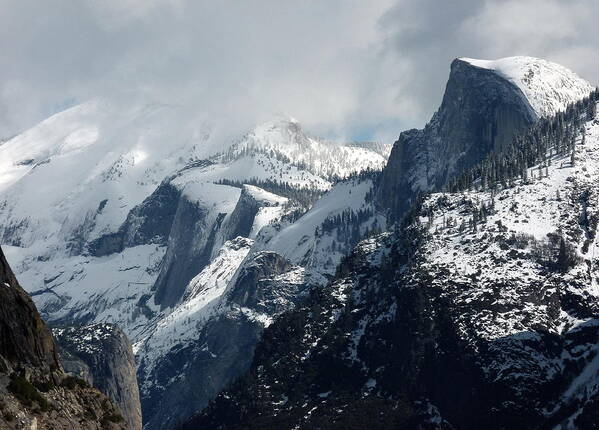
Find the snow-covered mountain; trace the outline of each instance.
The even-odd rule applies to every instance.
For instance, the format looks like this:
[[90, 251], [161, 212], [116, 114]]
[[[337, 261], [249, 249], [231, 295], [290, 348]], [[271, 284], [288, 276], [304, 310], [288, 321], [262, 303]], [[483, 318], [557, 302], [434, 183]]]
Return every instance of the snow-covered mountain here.
[[[251, 368], [254, 351], [266, 327], [270, 345], [280, 342], [278, 319], [294, 323], [300, 314], [300, 326], [290, 326], [304, 337], [293, 348], [307, 348], [290, 358], [298, 365], [311, 356], [321, 332], [337, 322], [344, 309], [359, 310], [341, 320], [348, 332], [338, 333], [321, 345], [333, 353], [345, 344], [333, 340], [349, 338], [351, 348], [342, 355], [355, 364], [361, 361], [360, 342], [368, 329], [393, 320], [398, 303], [382, 285], [397, 281], [395, 270], [409, 270], [412, 254], [391, 254], [415, 237], [383, 233], [406, 214], [420, 192], [439, 191], [498, 151], [509, 147], [516, 135], [589, 94], [592, 86], [560, 66], [532, 58], [516, 57], [491, 62], [466, 59], [454, 60], [442, 105], [425, 129], [405, 131], [393, 147], [371, 144], [342, 144], [309, 137], [293, 119], [277, 119], [236, 137], [223, 137], [223, 124], [194, 120], [180, 107], [144, 103], [123, 108], [101, 99], [62, 112], [0, 146], [0, 240], [13, 266], [49, 322], [65, 324], [116, 323], [132, 338], [137, 358], [145, 429], [170, 428], [203, 408], [229, 384]], [[378, 377], [372, 374], [360, 386], [345, 387], [351, 392], [376, 392]], [[403, 313], [428, 312], [410, 295], [415, 310], [405, 307]], [[418, 407], [433, 417], [435, 408], [425, 401]], [[369, 321], [361, 317], [360, 303], [368, 304]], [[350, 259], [344, 259], [362, 239], [375, 236], [358, 247]], [[260, 343], [256, 362], [264, 358], [264, 343]], [[273, 400], [285, 406], [288, 392]], [[401, 350], [401, 342], [393, 338], [388, 345]], [[304, 324], [315, 332], [304, 334], [298, 328]], [[326, 399], [330, 390], [321, 390], [318, 399]], [[391, 332], [404, 330], [403, 319]]]
[[486, 61], [460, 58], [453, 61], [449, 78], [441, 106], [423, 130], [409, 130], [402, 133], [393, 148], [379, 194], [382, 205], [390, 209], [396, 218], [409, 209], [418, 193], [438, 190], [446, 184], [448, 179], [484, 159], [488, 153], [509, 143], [515, 134], [527, 128], [540, 118], [564, 109], [571, 103], [581, 99], [592, 91], [592, 86], [572, 72], [559, 65], [542, 60], [528, 57], [511, 57], [493, 61]]
[[[328, 189], [330, 175], [343, 177], [366, 168], [381, 169], [387, 158], [377, 144], [372, 151], [355, 145], [342, 145], [310, 138], [303, 133], [297, 121], [283, 119], [264, 124], [242, 137], [224, 141], [210, 134], [215, 125], [203, 123], [193, 127], [185, 126], [189, 121], [180, 107], [144, 104], [128, 108], [100, 99], [77, 106], [53, 116], [32, 129], [6, 142], [0, 149], [0, 192], [2, 196], [2, 242], [28, 248], [40, 242], [47, 246], [51, 236], [56, 237], [55, 246], [77, 246], [78, 242], [92, 240], [100, 235], [116, 231], [131, 210], [153, 192], [164, 179], [175, 174], [190, 178], [189, 171], [200, 160], [210, 159], [216, 165], [209, 171], [203, 171], [204, 177], [192, 181], [239, 180], [271, 180], [301, 186]], [[215, 156], [220, 151], [228, 151], [227, 155]]]
[[563, 110], [574, 100], [579, 100], [587, 96], [594, 88], [587, 82], [577, 76], [570, 70], [558, 64], [541, 59], [523, 56], [515, 56], [492, 61], [463, 58], [458, 59], [476, 67], [492, 71], [516, 86], [523, 94], [525, 102], [529, 104], [537, 117], [550, 117]]
[[234, 145], [226, 152], [229, 157], [235, 158], [247, 151], [253, 152], [258, 151], [264, 152], [269, 154], [274, 153], [285, 159], [289, 160], [294, 164], [299, 165], [316, 175], [328, 178], [337, 177], [341, 178], [346, 177], [350, 174], [369, 169], [378, 170], [381, 166], [381, 156], [385, 161], [389, 155], [390, 149], [389, 145], [373, 143], [357, 143], [343, 144], [336, 142], [316, 139], [308, 136], [303, 132], [299, 123], [293, 119], [283, 119], [260, 125], [243, 137], [242, 141]]
[[429, 193], [403, 220], [400, 228], [362, 241], [340, 266], [331, 285], [314, 290], [299, 306], [276, 319], [264, 332], [247, 375], [181, 428], [289, 428], [306, 429], [369, 428], [373, 429], [406, 428], [458, 429], [491, 428], [546, 428], [579, 429], [596, 427], [599, 400], [598, 349], [599, 296], [597, 255], [599, 216], [599, 121], [596, 114], [599, 92], [594, 92], [590, 99], [571, 105], [566, 112], [542, 121], [515, 137], [510, 145], [489, 154], [482, 163], [467, 170], [453, 183], [454, 192]]
[[371, 177], [340, 182], [321, 198], [315, 204], [309, 211], [296, 222], [286, 226], [271, 239], [258, 244], [267, 249], [278, 253], [294, 263], [323, 275], [333, 275], [342, 257], [347, 254], [359, 239], [375, 231], [385, 230], [386, 226], [386, 217], [384, 213], [378, 210], [369, 198], [374, 185]]
[[[249, 358], [257, 335], [272, 317], [294, 303], [291, 299], [267, 309], [234, 305], [228, 291], [240, 266], [262, 263], [270, 240], [295, 222], [326, 190], [353, 187], [346, 184], [333, 185], [335, 180], [362, 172], [382, 169], [391, 146], [377, 144], [341, 144], [307, 136], [295, 120], [280, 118], [261, 125], [241, 136], [224, 139], [211, 133], [223, 125], [191, 121], [182, 108], [156, 104], [118, 105], [107, 100], [94, 100], [53, 116], [32, 129], [6, 142], [0, 149], [2, 175], [0, 185], [0, 237], [20, 278], [25, 282], [45, 318], [55, 324], [116, 323], [134, 342], [140, 369], [142, 402], [160, 404], [167, 390], [176, 391], [175, 379], [187, 376], [179, 367], [162, 365], [174, 351], [193, 346], [218, 318], [231, 317], [234, 325], [255, 331], [244, 352]], [[226, 376], [185, 408], [143, 411], [149, 428], [162, 428], [166, 421], [177, 422], [201, 407], [244, 368], [237, 351], [229, 361], [218, 360]], [[318, 211], [317, 221], [361, 205], [367, 187], [358, 185], [353, 200], [346, 195], [342, 206], [333, 203]], [[358, 236], [343, 241], [328, 262], [326, 271], [318, 267], [305, 277], [316, 283], [326, 282], [321, 273], [333, 271], [343, 252], [358, 240]], [[302, 236], [293, 238], [308, 245], [314, 242], [317, 223], [311, 222]], [[290, 285], [304, 283], [304, 269], [294, 268], [288, 276]], [[206, 384], [205, 378], [217, 371], [208, 367], [190, 390]], [[243, 332], [230, 334], [230, 345], [240, 342]], [[195, 358], [190, 356], [188, 366], [190, 374]], [[349, 184], [363, 181], [356, 177]]]

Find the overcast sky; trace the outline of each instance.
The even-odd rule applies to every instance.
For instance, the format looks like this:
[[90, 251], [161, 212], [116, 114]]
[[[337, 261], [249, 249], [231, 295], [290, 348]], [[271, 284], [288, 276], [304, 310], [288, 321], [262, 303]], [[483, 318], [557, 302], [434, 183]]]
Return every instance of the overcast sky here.
[[462, 56], [489, 59], [513, 55], [531, 55], [559, 62], [596, 84], [599, 80], [599, 38], [596, 31], [599, 0], [398, 0], [0, 0], [0, 137], [6, 137], [32, 125], [55, 112], [99, 95], [121, 97], [139, 93], [152, 99], [238, 119], [239, 124], [252, 124], [282, 112], [297, 118], [311, 133], [341, 139], [372, 139], [392, 142], [402, 129], [423, 126], [440, 102], [452, 58]]

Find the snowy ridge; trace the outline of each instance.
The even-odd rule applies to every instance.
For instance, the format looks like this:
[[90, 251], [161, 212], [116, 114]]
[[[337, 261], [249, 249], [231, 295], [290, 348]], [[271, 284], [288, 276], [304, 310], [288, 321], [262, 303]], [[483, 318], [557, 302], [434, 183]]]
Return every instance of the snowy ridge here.
[[549, 117], [560, 111], [564, 111], [570, 102], [586, 97], [594, 88], [586, 81], [577, 76], [574, 72], [558, 64], [541, 59], [523, 56], [515, 56], [494, 60], [482, 60], [466, 58], [460, 58], [460, 60], [467, 62], [473, 66], [494, 71], [517, 86], [522, 92], [538, 117]]
[[95, 324], [90, 326], [78, 327], [77, 329], [67, 328], [56, 328], [52, 330], [54, 336], [57, 337], [68, 335], [68, 339], [71, 344], [75, 346], [77, 350], [91, 355], [102, 353], [101, 345], [103, 341], [105, 341], [115, 335], [115, 332], [118, 333], [118, 329], [114, 326], [109, 324]]
[[[290, 160], [293, 164], [303, 166], [315, 175], [327, 178], [336, 177], [342, 178], [366, 169], [379, 170], [384, 166], [391, 150], [391, 145], [376, 143], [345, 144], [313, 138], [306, 135], [297, 121], [291, 118], [285, 118], [263, 124], [257, 127], [238, 144], [232, 147], [228, 156], [234, 156], [249, 151], [260, 151], [268, 153], [276, 153]], [[280, 144], [285, 141], [285, 145]]]
[[[296, 121], [278, 120], [259, 126], [237, 139], [217, 132], [227, 126], [187, 114], [183, 108], [142, 101], [123, 105], [99, 98], [54, 115], [32, 129], [3, 143], [0, 149], [0, 240], [17, 274], [32, 295], [45, 318], [56, 324], [115, 323], [130, 336], [142, 368], [142, 392], [153, 400], [165, 390], [173, 390], [173, 382], [160, 379], [164, 369], [156, 369], [156, 364], [195, 344], [203, 330], [210, 330], [221, 316], [247, 325], [257, 333], [272, 321], [273, 315], [293, 305], [292, 299], [307, 279], [303, 268], [294, 266], [270, 252], [266, 243], [310, 207], [251, 184], [265, 184], [274, 189], [308, 190], [317, 196], [331, 187], [333, 177], [345, 176], [367, 169], [379, 169], [384, 165], [389, 145], [343, 144], [308, 137]], [[272, 297], [246, 304], [241, 296], [232, 301], [225, 293], [233, 287], [236, 272], [251, 270], [264, 254], [276, 265], [283, 266], [279, 274], [255, 280], [272, 288]], [[176, 284], [182, 294], [164, 298], [172, 289], [168, 282], [177, 272], [191, 280]], [[233, 372], [238, 360], [232, 360], [225, 372]], [[162, 428], [160, 413], [152, 426]], [[198, 365], [191, 356], [189, 371]], [[335, 262], [342, 255], [340, 250], [334, 256]], [[183, 377], [185, 369], [174, 369]], [[232, 342], [240, 335], [231, 333]]]
[[371, 179], [358, 180], [354, 179], [338, 183], [320, 199], [316, 203], [313, 208], [304, 215], [296, 222], [284, 228], [264, 246], [268, 249], [278, 253], [295, 263], [314, 270], [318, 273], [332, 275], [341, 259], [349, 250], [343, 243], [344, 238], [335, 232], [325, 233], [321, 229], [325, 222], [345, 212], [350, 212], [356, 214], [360, 211], [368, 213], [357, 227], [361, 236], [370, 228], [376, 227], [384, 229], [386, 225], [386, 219], [375, 207], [373, 203], [368, 201], [367, 196], [372, 190], [373, 184]]

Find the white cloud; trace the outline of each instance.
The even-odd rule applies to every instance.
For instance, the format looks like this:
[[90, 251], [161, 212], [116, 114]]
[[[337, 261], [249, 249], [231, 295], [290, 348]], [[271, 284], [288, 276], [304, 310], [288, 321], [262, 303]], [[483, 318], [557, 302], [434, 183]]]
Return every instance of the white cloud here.
[[599, 3], [594, 0], [461, 0], [444, 3], [433, 0], [400, 0], [381, 18], [382, 28], [386, 35], [384, 51], [388, 63], [393, 64], [397, 74], [402, 78], [393, 89], [398, 93], [399, 117], [410, 123], [420, 124], [431, 115], [440, 103], [451, 60], [461, 56], [486, 59], [493, 59], [516, 55], [526, 55], [544, 58], [563, 64], [595, 84], [599, 82], [599, 41], [596, 35], [596, 18], [599, 12]]
[[55, 0], [51, 2], [32, 0], [0, 0], [0, 137], [28, 127], [73, 100], [82, 101], [101, 94], [128, 97], [139, 92], [166, 103], [181, 104], [204, 113], [229, 116], [241, 128], [283, 112], [296, 117], [312, 132], [349, 139], [370, 136], [390, 140], [406, 127], [423, 125], [440, 101], [452, 58], [459, 56], [490, 58], [519, 54], [541, 56], [564, 63], [590, 80], [599, 80], [597, 50], [599, 44], [591, 21], [598, 11], [594, 0], [532, 0], [528, 2], [505, 0], [439, 2], [435, 0], [311, 0], [290, 2], [285, 0], [242, 1], [234, 0]]
[[593, 82], [599, 81], [599, 71], [597, 67], [599, 59], [599, 40], [596, 36], [596, 20], [599, 15], [599, 3], [593, 0], [532, 0], [526, 1], [508, 0], [506, 1], [488, 1], [479, 14], [464, 21], [461, 30], [462, 34], [469, 35], [477, 41], [479, 51], [486, 48], [491, 57], [522, 54], [540, 57], [561, 63]]

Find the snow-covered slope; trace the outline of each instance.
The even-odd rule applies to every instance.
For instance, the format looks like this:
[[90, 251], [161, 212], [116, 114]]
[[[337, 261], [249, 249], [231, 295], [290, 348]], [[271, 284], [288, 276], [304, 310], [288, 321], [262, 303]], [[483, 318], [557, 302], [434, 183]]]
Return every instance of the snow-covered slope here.
[[541, 59], [524, 56], [516, 56], [493, 60], [484, 60], [465, 58], [459, 59], [469, 63], [476, 67], [492, 70], [518, 87], [522, 92], [536, 114], [540, 117], [548, 117], [564, 110], [571, 102], [586, 97], [594, 88], [586, 81], [577, 76], [574, 72], [558, 64]]
[[[502, 297], [494, 299], [496, 304], [512, 309], [506, 315], [501, 312], [480, 315], [475, 329], [478, 335], [487, 339], [495, 339], [514, 335], [537, 324], [543, 325], [556, 334], [562, 334], [584, 322], [564, 310], [557, 314], [542, 301], [526, 300], [527, 295], [533, 294], [539, 297], [561, 294], [572, 294], [599, 300], [599, 292], [594, 275], [587, 279], [589, 267], [583, 261], [593, 262], [597, 253], [596, 218], [599, 214], [596, 197], [595, 185], [599, 180], [599, 124], [591, 123], [586, 125], [586, 138], [583, 146], [579, 136], [576, 163], [572, 165], [570, 155], [553, 156], [544, 167], [536, 166], [528, 169], [529, 183], [521, 182], [513, 187], [497, 192], [488, 191], [432, 194], [424, 204], [423, 213], [431, 213], [431, 217], [422, 217], [421, 221], [432, 233], [423, 250], [427, 256], [427, 266], [450, 269], [452, 281], [459, 283], [475, 275], [478, 288], [461, 292], [459, 301], [466, 303], [485, 294], [487, 287], [497, 283], [512, 284], [517, 287], [503, 291]], [[566, 243], [574, 243], [576, 254], [583, 259], [566, 273], [555, 277], [562, 280], [567, 291], [560, 292], [547, 284], [547, 274], [537, 260], [551, 257], [542, 255], [542, 247], [549, 246], [556, 237], [563, 237]], [[476, 227], [472, 227], [472, 211], [485, 205], [489, 212]], [[502, 238], [509, 240], [511, 235], [513, 242], [509, 247]], [[494, 236], [496, 240], [490, 243], [489, 238]]]
[[342, 257], [347, 254], [357, 241], [373, 229], [384, 230], [386, 226], [386, 217], [378, 211], [368, 195], [372, 193], [373, 183], [371, 179], [354, 179], [338, 183], [320, 199], [316, 203], [313, 207], [296, 222], [285, 227], [263, 246], [289, 259], [296, 264], [300, 265], [320, 274], [333, 275]]
[[390, 145], [372, 143], [352, 144], [343, 144], [335, 142], [316, 139], [306, 135], [302, 130], [300, 125], [296, 120], [285, 118], [263, 124], [257, 127], [242, 140], [239, 144], [235, 145], [228, 151], [228, 155], [237, 155], [248, 150], [253, 151], [258, 150], [268, 153], [276, 153], [290, 160], [295, 164], [301, 165], [314, 174], [323, 177], [346, 177], [351, 174], [368, 169], [380, 170], [384, 165], [391, 149]]
[[[596, 336], [599, 290], [597, 282], [597, 230], [599, 215], [596, 184], [599, 180], [599, 123], [594, 119], [583, 126], [583, 135], [577, 136], [575, 154], [554, 155], [542, 164], [529, 169], [526, 181], [517, 181], [515, 186], [498, 192], [488, 191], [432, 194], [424, 204], [422, 222], [431, 232], [421, 251], [424, 260], [419, 269], [432, 277], [430, 288], [439, 288], [451, 297], [452, 305], [463, 312], [452, 316], [462, 340], [473, 345], [486, 344], [488, 349], [477, 361], [487, 380], [506, 387], [514, 404], [510, 413], [529, 414], [536, 420], [546, 420], [567, 428], [583, 428], [584, 424], [574, 424], [580, 416], [589, 416], [599, 393], [596, 366], [597, 349]], [[484, 205], [487, 209], [484, 217], [473, 216], [473, 212]], [[547, 349], [548, 344], [561, 345], [557, 350]], [[556, 385], [555, 392], [547, 387]]]
[[[190, 118], [182, 108], [165, 105], [141, 103], [128, 105], [117, 104], [99, 98], [55, 115], [29, 130], [6, 142], [0, 149], [0, 199], [2, 203], [0, 212], [1, 242], [21, 246], [32, 246], [36, 242], [63, 247], [78, 236], [91, 237], [116, 230], [131, 209], [148, 196], [165, 177], [193, 160], [206, 157], [225, 143], [211, 137], [211, 125], [200, 122], [189, 126]], [[54, 243], [49, 242], [51, 237], [56, 237]]]
[[[302, 269], [289, 267], [284, 258], [270, 253], [273, 263], [263, 257], [265, 237], [271, 238], [309, 208], [313, 200], [331, 187], [333, 179], [384, 166], [390, 146], [377, 144], [342, 144], [308, 137], [295, 120], [278, 119], [259, 126], [239, 137], [224, 134], [227, 125], [192, 116], [182, 107], [142, 102], [118, 103], [100, 98], [59, 113], [0, 146], [0, 239], [13, 266], [30, 291], [44, 316], [54, 323], [117, 323], [135, 343], [142, 368], [142, 395], [159, 402], [162, 391], [176, 388], [160, 378], [185, 375], [179, 367], [155, 369], [156, 363], [193, 344], [222, 317], [231, 313], [232, 301], [242, 301], [238, 296], [224, 294], [236, 274], [266, 264], [265, 272], [282, 266], [275, 285], [287, 285], [281, 291], [295, 291], [304, 279]], [[274, 304], [266, 310], [255, 304], [244, 305], [232, 321], [257, 335], [272, 316], [294, 302], [270, 297]], [[239, 364], [233, 351], [230, 360], [221, 362], [223, 379], [205, 394], [210, 396], [235, 375]], [[246, 342], [250, 350], [256, 340], [234, 331], [227, 342]], [[158, 413], [150, 418], [154, 428], [161, 428], [164, 414]], [[172, 420], [193, 411], [174, 408]], [[189, 357], [189, 371], [199, 364], [194, 355]], [[255, 238], [261, 245], [249, 253]], [[203, 403], [211, 397], [198, 397]]]

